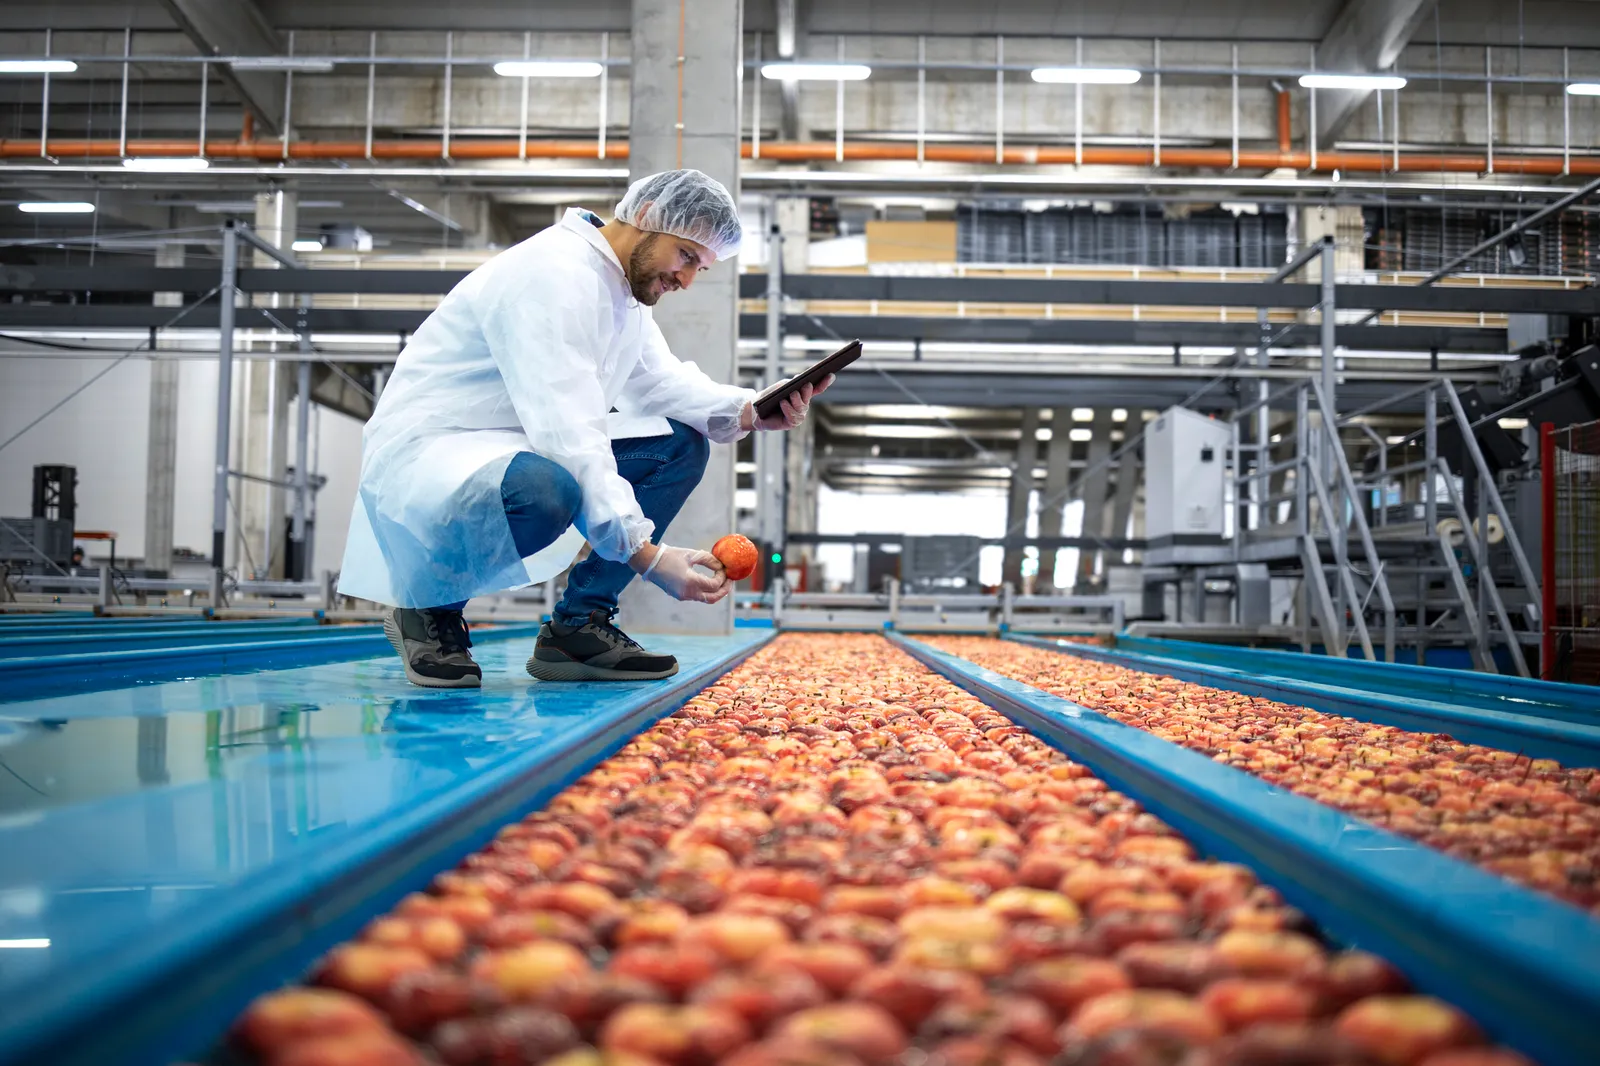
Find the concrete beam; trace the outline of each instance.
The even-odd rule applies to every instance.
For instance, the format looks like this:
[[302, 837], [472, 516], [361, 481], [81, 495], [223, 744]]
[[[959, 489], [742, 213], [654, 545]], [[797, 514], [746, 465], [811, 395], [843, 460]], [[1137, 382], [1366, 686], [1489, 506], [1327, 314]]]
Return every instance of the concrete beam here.
[[[276, 32], [252, 0], [161, 0], [175, 22], [203, 53], [211, 55], [277, 55], [284, 50]], [[236, 72], [229, 66], [220, 66], [215, 70], [238, 94], [244, 103], [255, 115], [262, 132], [279, 132], [284, 118], [284, 75], [264, 72]]]
[[[1317, 69], [1340, 73], [1378, 73], [1389, 69], [1409, 41], [1422, 19], [1433, 6], [1425, 0], [1347, 0], [1317, 50]], [[1329, 145], [1372, 95], [1371, 90], [1318, 90], [1317, 136], [1319, 145]]]

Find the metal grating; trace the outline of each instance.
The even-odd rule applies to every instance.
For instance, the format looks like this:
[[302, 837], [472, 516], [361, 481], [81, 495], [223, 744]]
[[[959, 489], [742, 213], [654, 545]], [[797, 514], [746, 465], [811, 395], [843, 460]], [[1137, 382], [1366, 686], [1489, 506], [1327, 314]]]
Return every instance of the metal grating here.
[[1556, 679], [1587, 684], [1600, 684], [1600, 420], [1572, 426], [1555, 431], [1554, 493], [1555, 497], [1555, 609], [1550, 625], [1556, 636]]
[[1144, 211], [1098, 212], [1086, 209], [1056, 209], [1033, 212], [966, 205], [957, 213], [959, 262], [1215, 267], [1272, 267], [1284, 261], [1287, 245], [1287, 219], [1283, 214], [1233, 216], [1218, 212], [1171, 219]]

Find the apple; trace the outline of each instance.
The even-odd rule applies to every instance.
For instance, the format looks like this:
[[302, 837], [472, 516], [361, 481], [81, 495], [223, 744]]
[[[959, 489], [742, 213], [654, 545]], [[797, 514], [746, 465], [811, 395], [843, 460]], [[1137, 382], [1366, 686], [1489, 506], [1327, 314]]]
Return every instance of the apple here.
[[1316, 997], [1311, 991], [1290, 981], [1247, 978], [1224, 978], [1207, 985], [1198, 1000], [1230, 1030], [1242, 1029], [1255, 1024], [1269, 1022], [1298, 1022], [1310, 1019], [1316, 1006]]
[[628, 946], [613, 953], [607, 965], [608, 972], [644, 980], [664, 989], [675, 998], [680, 998], [722, 968], [724, 958], [707, 946], [693, 943], [641, 943]]
[[934, 1010], [943, 1004], [955, 1000], [975, 999], [983, 995], [983, 983], [973, 974], [952, 970], [923, 969], [897, 965], [877, 966], [861, 976], [848, 991], [847, 999], [870, 1003], [885, 1010], [908, 1031], [916, 1031]]
[[381, 1002], [381, 1006], [396, 1029], [411, 1036], [422, 1036], [440, 1023], [455, 1018], [485, 1013], [504, 1004], [502, 998], [494, 987], [453, 970], [437, 968], [407, 973], [396, 979]]
[[316, 967], [315, 978], [319, 984], [353, 993], [375, 1002], [381, 1001], [398, 978], [405, 974], [427, 970], [434, 966], [434, 960], [421, 950], [411, 947], [355, 942], [335, 947]]
[[941, 1042], [954, 1038], [978, 1038], [997, 1043], [1016, 1043], [1040, 1055], [1053, 1055], [1061, 1049], [1055, 1030], [1056, 1024], [1050, 1009], [1038, 1000], [1024, 996], [1003, 994], [946, 1001], [926, 1020], [919, 1033], [919, 1040]]
[[1239, 975], [1251, 977], [1272, 977], [1288, 979], [1313, 979], [1321, 974], [1326, 965], [1326, 954], [1323, 948], [1309, 937], [1297, 933], [1236, 930], [1225, 933], [1215, 941], [1215, 949], [1219, 958]]
[[1482, 1043], [1482, 1037], [1476, 1026], [1456, 1008], [1431, 997], [1415, 995], [1368, 996], [1345, 1008], [1335, 1019], [1335, 1030], [1367, 1054], [1389, 1066], [1416, 1066], [1433, 1053]]
[[743, 965], [767, 954], [780, 945], [788, 944], [791, 938], [788, 929], [783, 923], [772, 917], [719, 911], [712, 914], [692, 919], [677, 936], [677, 944], [709, 948], [724, 960], [734, 965]]
[[626, 1006], [611, 1015], [602, 1026], [599, 1036], [600, 1048], [610, 1051], [625, 1051], [647, 1056], [673, 1066], [711, 1066], [751, 1040], [750, 1028], [739, 1015], [723, 1007], [695, 1005], [679, 1006], [637, 1003]]
[[877, 959], [886, 959], [902, 939], [896, 923], [883, 919], [852, 914], [822, 915], [809, 923], [801, 937], [808, 942], [842, 942], [860, 946]]
[[1024, 966], [1010, 978], [1010, 987], [1045, 1004], [1062, 1016], [1068, 1016], [1083, 1003], [1100, 995], [1132, 988], [1134, 983], [1126, 970], [1116, 962], [1088, 956], [1069, 955], [1037, 961]]
[[829, 992], [806, 972], [792, 966], [763, 964], [759, 971], [750, 974], [720, 973], [696, 987], [690, 995], [689, 1003], [724, 1008], [738, 1015], [756, 1032], [764, 1032], [778, 1019], [797, 1011], [821, 1005], [829, 1000]]
[[865, 949], [857, 945], [841, 942], [815, 942], [781, 945], [772, 949], [761, 957], [757, 971], [764, 972], [770, 968], [795, 968], [807, 974], [832, 995], [841, 995], [856, 981], [873, 967], [874, 959]]
[[882, 1008], [869, 1003], [843, 1002], [803, 1010], [780, 1021], [773, 1032], [773, 1039], [821, 1046], [856, 1057], [867, 1066], [891, 1066], [908, 1046], [906, 1035], [894, 1018]]
[[1186, 940], [1139, 942], [1128, 945], [1116, 954], [1116, 960], [1127, 972], [1136, 986], [1149, 988], [1162, 988], [1189, 994], [1196, 993], [1211, 982], [1228, 975], [1231, 971], [1210, 943]]
[[561, 941], [586, 952], [596, 947], [596, 937], [585, 924], [569, 914], [559, 911], [530, 910], [509, 912], [498, 916], [485, 925], [476, 938], [483, 947], [495, 950], [506, 949], [541, 940]]
[[383, 1017], [370, 1003], [347, 992], [326, 988], [290, 987], [256, 997], [233, 1028], [233, 1038], [256, 1053], [269, 1058], [288, 1045], [313, 1038], [340, 1036], [364, 1032], [386, 1032], [387, 1026]]
[[1095, 1039], [1123, 1029], [1138, 1029], [1158, 1033], [1199, 1045], [1210, 1044], [1223, 1034], [1223, 1025], [1204, 1005], [1189, 997], [1166, 990], [1133, 989], [1107, 992], [1085, 1001], [1074, 1010], [1062, 1032], [1064, 1042]]
[[273, 1066], [427, 1066], [420, 1054], [403, 1039], [391, 1033], [366, 1031], [333, 1036], [316, 1037], [289, 1045], [271, 1060]]
[[513, 1001], [534, 1001], [560, 981], [574, 975], [588, 974], [591, 969], [587, 956], [572, 945], [560, 941], [546, 940], [529, 942], [513, 948], [482, 953], [472, 962], [470, 970], [472, 976], [493, 986], [507, 999]]

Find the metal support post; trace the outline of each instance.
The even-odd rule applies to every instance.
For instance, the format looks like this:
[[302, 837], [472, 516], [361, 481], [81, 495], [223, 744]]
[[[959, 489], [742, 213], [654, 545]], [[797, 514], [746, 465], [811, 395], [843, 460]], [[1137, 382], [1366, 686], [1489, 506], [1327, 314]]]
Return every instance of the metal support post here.
[[111, 606], [113, 600], [111, 567], [109, 561], [99, 568], [97, 596], [97, 605], [103, 608]]
[[[1321, 252], [1321, 310], [1320, 338], [1322, 351], [1321, 376], [1323, 395], [1328, 405], [1325, 417], [1330, 428], [1336, 425], [1336, 300], [1335, 245], [1332, 236], [1324, 236]], [[1325, 478], [1332, 473], [1331, 456], [1324, 464]]]
[[223, 226], [221, 277], [218, 294], [219, 305], [218, 380], [214, 479], [212, 565], [219, 572], [225, 565], [230, 456], [233, 354], [235, 311], [237, 288], [238, 231], [231, 220]]
[[782, 577], [775, 577], [771, 586], [771, 614], [774, 628], [781, 628], [784, 603], [785, 584]]
[[[757, 516], [760, 533], [768, 548], [781, 542], [784, 528], [782, 497], [783, 477], [783, 435], [764, 433], [756, 436], [757, 460]], [[770, 200], [771, 219], [768, 234], [767, 261], [767, 343], [762, 387], [772, 386], [782, 378], [783, 274], [783, 237], [778, 216], [778, 200]]]
[[899, 629], [899, 622], [901, 591], [900, 582], [897, 578], [889, 577], [885, 579], [887, 588], [888, 604], [889, 628], [894, 629]]
[[321, 578], [322, 600], [324, 611], [330, 611], [336, 609], [337, 597], [337, 587], [336, 576], [333, 571], [323, 571]]
[[1015, 586], [1010, 582], [1003, 582], [1001, 589], [1001, 623], [1003, 628], [1009, 630], [1014, 623], [1015, 597]]
[[1556, 635], [1554, 627], [1557, 607], [1556, 574], [1556, 527], [1557, 521], [1555, 424], [1544, 421], [1539, 430], [1540, 452], [1541, 523], [1541, 583], [1542, 601], [1540, 615], [1540, 677], [1545, 680], [1556, 680]]
[[224, 602], [223, 590], [224, 586], [224, 575], [221, 566], [214, 566], [210, 573], [208, 593], [209, 610], [214, 611], [222, 606]]
[[1437, 502], [1437, 474], [1436, 470], [1437, 448], [1437, 397], [1435, 388], [1431, 387], [1425, 392], [1424, 403], [1425, 426], [1424, 431], [1425, 466], [1423, 488], [1425, 535], [1432, 538], [1438, 525]]
[[[307, 518], [309, 491], [309, 443], [311, 364], [310, 359], [302, 359], [297, 365], [297, 439], [291, 535], [291, 555], [296, 571], [295, 577], [302, 580], [309, 576], [306, 567]], [[299, 332], [301, 353], [309, 352], [310, 347], [307, 333]]]

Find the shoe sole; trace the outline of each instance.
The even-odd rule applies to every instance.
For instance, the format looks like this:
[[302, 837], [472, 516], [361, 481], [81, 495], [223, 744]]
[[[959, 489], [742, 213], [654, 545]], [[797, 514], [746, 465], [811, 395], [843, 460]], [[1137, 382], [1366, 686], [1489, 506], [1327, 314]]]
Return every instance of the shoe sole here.
[[678, 673], [679, 667], [676, 662], [668, 671], [632, 671], [602, 668], [572, 661], [552, 662], [530, 657], [526, 665], [527, 672], [538, 681], [632, 681], [665, 679]]
[[454, 680], [431, 678], [414, 671], [404, 650], [403, 639], [395, 622], [392, 611], [384, 616], [383, 629], [385, 636], [400, 658], [408, 681], [421, 687], [438, 688], [474, 688], [481, 687], [481, 678], [469, 676]]

